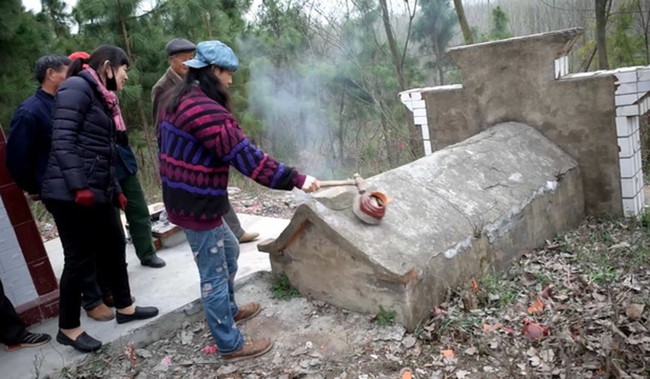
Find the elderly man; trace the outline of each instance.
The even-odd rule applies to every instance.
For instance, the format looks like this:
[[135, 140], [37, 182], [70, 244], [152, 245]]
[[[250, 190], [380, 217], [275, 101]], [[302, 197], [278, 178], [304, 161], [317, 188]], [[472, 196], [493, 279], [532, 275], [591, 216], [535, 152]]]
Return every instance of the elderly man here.
[[[158, 117], [159, 113], [166, 103], [174, 87], [182, 81], [182, 77], [188, 72], [188, 67], [182, 63], [193, 58], [196, 47], [194, 43], [182, 38], [176, 38], [169, 41], [165, 47], [170, 65], [163, 76], [159, 79], [152, 89], [151, 94], [153, 113], [153, 119], [158, 126]], [[226, 223], [238, 239], [239, 243], [244, 243], [253, 241], [259, 237], [259, 233], [244, 231], [238, 218], [232, 206], [228, 204], [228, 212], [223, 216]]]

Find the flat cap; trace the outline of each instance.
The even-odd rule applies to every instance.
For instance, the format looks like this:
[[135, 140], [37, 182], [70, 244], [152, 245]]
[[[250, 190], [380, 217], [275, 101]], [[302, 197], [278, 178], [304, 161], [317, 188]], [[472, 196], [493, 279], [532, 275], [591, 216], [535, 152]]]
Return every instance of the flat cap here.
[[171, 40], [166, 44], [165, 49], [168, 55], [170, 56], [180, 52], [194, 51], [196, 49], [196, 45], [188, 40], [181, 38], [176, 38]]

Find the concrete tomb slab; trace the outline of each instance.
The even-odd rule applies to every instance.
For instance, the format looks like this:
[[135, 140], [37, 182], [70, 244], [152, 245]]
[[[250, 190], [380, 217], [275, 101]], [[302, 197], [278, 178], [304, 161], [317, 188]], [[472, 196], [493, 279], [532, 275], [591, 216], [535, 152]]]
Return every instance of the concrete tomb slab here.
[[520, 123], [506, 121], [463, 141], [408, 164], [367, 179], [368, 189], [382, 191], [394, 199], [387, 207], [386, 214], [379, 225], [367, 225], [352, 214], [353, 188], [345, 190], [339, 188], [319, 191], [313, 199], [299, 206], [289, 224], [276, 240], [269, 240], [258, 245], [259, 250], [269, 253], [273, 272], [285, 272], [291, 283], [304, 295], [356, 311], [376, 313], [382, 308], [396, 311], [396, 319], [411, 330], [428, 317], [433, 307], [443, 301], [446, 291], [479, 276], [487, 270], [504, 268], [527, 248], [535, 247], [580, 223], [585, 213], [582, 174], [578, 162], [534, 128]]

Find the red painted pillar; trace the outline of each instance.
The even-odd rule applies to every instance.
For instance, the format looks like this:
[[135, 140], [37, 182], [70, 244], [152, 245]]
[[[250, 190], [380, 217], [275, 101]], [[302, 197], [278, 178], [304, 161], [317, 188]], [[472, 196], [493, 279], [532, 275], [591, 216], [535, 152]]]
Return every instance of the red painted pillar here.
[[[14, 305], [17, 311], [27, 324], [33, 324], [57, 315], [59, 300], [58, 284], [48, 257], [41, 237], [24, 194], [13, 181], [6, 167], [6, 139], [0, 125], [0, 195], [5, 208], [1, 212], [6, 212], [23, 255], [25, 263], [38, 296], [36, 299], [27, 299], [22, 304], [20, 299], [14, 299], [19, 303]], [[8, 284], [4, 283], [7, 290]]]

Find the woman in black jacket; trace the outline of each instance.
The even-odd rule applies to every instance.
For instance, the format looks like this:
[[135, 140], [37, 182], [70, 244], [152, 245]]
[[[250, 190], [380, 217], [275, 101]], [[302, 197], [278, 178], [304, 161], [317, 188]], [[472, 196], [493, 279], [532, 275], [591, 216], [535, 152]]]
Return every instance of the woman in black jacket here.
[[132, 303], [127, 272], [124, 237], [114, 207], [125, 208], [127, 201], [117, 182], [114, 169], [116, 156], [115, 142], [116, 132], [125, 130], [117, 98], [113, 91], [121, 90], [128, 78], [129, 59], [123, 50], [114, 46], [105, 45], [97, 48], [86, 62], [78, 59], [73, 62], [68, 73], [68, 77], [57, 92], [53, 118], [52, 147], [41, 191], [41, 198], [54, 217], [64, 250], [65, 262], [60, 281], [60, 300], [59, 331], [56, 338], [59, 343], [71, 346], [82, 352], [96, 351], [102, 346], [101, 342], [86, 334], [80, 324], [80, 296], [84, 281], [95, 277], [96, 264], [103, 268], [117, 309], [116, 319], [118, 323], [153, 317], [159, 313], [156, 307], [137, 307]]

